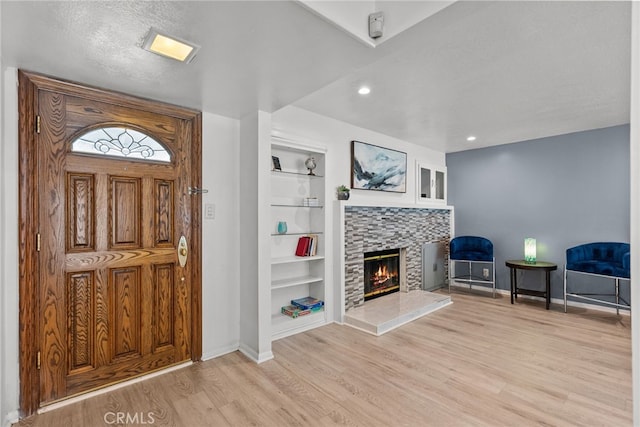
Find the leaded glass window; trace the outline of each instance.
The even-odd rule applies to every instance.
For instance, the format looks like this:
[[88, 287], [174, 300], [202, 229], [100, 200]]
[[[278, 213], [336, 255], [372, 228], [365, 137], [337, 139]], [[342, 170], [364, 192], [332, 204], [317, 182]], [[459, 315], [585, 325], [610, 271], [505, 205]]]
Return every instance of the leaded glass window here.
[[151, 137], [143, 133], [129, 128], [119, 127], [104, 127], [87, 132], [76, 139], [72, 144], [72, 152], [98, 155], [132, 159], [157, 161], [167, 163], [171, 162], [171, 158], [170, 154], [164, 146]]

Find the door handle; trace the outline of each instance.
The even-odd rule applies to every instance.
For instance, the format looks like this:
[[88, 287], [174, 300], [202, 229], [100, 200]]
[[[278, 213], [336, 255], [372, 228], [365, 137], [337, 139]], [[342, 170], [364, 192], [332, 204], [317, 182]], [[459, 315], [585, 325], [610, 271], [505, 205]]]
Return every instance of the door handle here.
[[181, 267], [185, 267], [187, 260], [188, 253], [187, 242], [186, 238], [183, 234], [179, 240], [177, 252], [178, 252], [178, 257], [179, 263]]

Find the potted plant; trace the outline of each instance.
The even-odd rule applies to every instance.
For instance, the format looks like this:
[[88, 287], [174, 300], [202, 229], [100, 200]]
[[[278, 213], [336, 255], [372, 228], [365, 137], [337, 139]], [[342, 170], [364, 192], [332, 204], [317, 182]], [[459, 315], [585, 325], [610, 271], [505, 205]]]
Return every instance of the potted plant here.
[[348, 200], [350, 195], [350, 189], [344, 185], [340, 185], [337, 189], [337, 196], [338, 200]]

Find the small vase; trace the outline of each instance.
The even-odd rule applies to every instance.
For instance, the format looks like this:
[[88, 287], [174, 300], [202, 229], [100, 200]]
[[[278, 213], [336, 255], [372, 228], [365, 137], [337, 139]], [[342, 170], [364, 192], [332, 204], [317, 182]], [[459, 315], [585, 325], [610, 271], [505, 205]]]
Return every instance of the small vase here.
[[286, 234], [287, 232], [287, 226], [286, 222], [282, 221], [279, 221], [277, 225], [277, 232], [280, 234]]
[[337, 195], [338, 196], [338, 200], [348, 200], [350, 195], [350, 192], [346, 191], [348, 192], [338, 192]]

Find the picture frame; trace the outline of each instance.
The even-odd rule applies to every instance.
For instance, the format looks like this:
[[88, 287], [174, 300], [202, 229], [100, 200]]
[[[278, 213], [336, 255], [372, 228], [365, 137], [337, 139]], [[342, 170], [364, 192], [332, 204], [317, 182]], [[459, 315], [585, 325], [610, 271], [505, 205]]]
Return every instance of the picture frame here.
[[275, 156], [272, 156], [272, 160], [273, 170], [282, 171], [279, 157]]
[[356, 189], [403, 193], [406, 193], [407, 154], [403, 152], [359, 141], [352, 140], [351, 143], [351, 188]]

